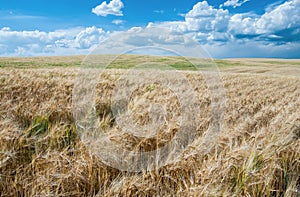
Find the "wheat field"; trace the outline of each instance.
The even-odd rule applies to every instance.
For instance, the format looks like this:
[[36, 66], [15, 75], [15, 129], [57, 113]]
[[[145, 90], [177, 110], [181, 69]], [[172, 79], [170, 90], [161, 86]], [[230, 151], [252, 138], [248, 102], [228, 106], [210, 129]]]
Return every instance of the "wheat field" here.
[[[208, 152], [202, 154], [202, 139], [210, 124], [212, 107], [212, 100], [203, 75], [195, 71], [177, 71], [188, 80], [197, 99], [197, 106], [200, 110], [196, 117], [197, 125], [195, 138], [175, 161], [152, 171], [132, 172], [118, 169], [108, 165], [90, 151], [81, 140], [73, 114], [72, 94], [82, 56], [68, 58], [64, 57], [32, 58], [22, 59], [0, 58], [0, 196], [176, 196], [300, 196], [300, 61], [296, 60], [249, 59], [215, 60], [220, 68], [220, 78], [224, 88], [226, 100], [226, 106], [221, 128], [213, 146]], [[127, 70], [117, 69], [110, 69], [103, 72], [96, 89], [96, 108], [99, 124], [109, 138], [124, 149], [131, 151], [150, 151], [163, 146], [175, 135], [179, 128], [178, 122], [181, 117], [180, 101], [173, 92], [156, 83], [142, 86], [132, 94], [128, 106], [132, 112], [128, 119], [140, 125], [150, 124], [149, 108], [154, 103], [166, 108], [165, 117], [154, 136], [142, 137], [121, 131], [111, 112], [111, 97], [120, 77]], [[175, 84], [180, 85], [182, 81], [178, 80]]]

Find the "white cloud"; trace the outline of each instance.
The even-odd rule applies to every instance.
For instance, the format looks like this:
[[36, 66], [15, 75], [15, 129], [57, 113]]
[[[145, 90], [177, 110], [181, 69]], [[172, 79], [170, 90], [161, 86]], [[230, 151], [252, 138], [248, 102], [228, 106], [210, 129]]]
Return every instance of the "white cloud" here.
[[113, 20], [112, 23], [116, 25], [121, 25], [125, 23], [125, 21], [123, 20], [115, 19], [117, 20]]
[[195, 40], [192, 40], [190, 37], [184, 36], [176, 32], [170, 30], [166, 28], [156, 27], [147, 27], [149, 28], [134, 27], [127, 31], [116, 34], [102, 42], [102, 44], [97, 47], [93, 53], [98, 54], [119, 54], [128, 53], [141, 54], [164, 55], [168, 55], [175, 54], [184, 56], [201, 57], [207, 57], [205, 53]]
[[168, 22], [152, 23], [153, 22], [148, 23], [147, 28], [158, 27], [166, 28], [169, 29], [174, 32], [178, 32], [182, 33], [184, 32], [188, 32], [188, 27], [186, 22], [184, 21], [166, 21]]
[[223, 5], [222, 3], [221, 8], [223, 6], [230, 7], [231, 6], [235, 8], [240, 6], [249, 1], [250, 0], [227, 0]]
[[167, 28], [174, 32], [178, 32], [179, 33], [188, 35], [196, 39], [201, 43], [211, 42], [216, 41], [226, 41], [226, 38], [231, 37], [227, 34], [229, 19], [230, 21], [230, 15], [229, 11], [221, 8], [217, 9], [212, 7], [206, 1], [200, 2], [193, 6], [193, 9], [188, 12], [185, 16], [185, 21], [170, 21], [159, 23], [149, 23], [147, 27], [162, 27]]
[[277, 31], [279, 30], [292, 28], [300, 26], [300, 0], [292, 0], [287, 2], [286, 2], [275, 8], [274, 10], [267, 12], [263, 15], [261, 17], [257, 22], [256, 25], [259, 31], [263, 33], [268, 32]]
[[4, 27], [0, 30], [3, 31], [10, 31], [11, 30], [10, 27]]
[[257, 30], [255, 24], [257, 23], [258, 17], [259, 16], [255, 16], [247, 14], [235, 14], [230, 18], [229, 25], [228, 27], [230, 32], [234, 34], [238, 34], [253, 35], [257, 34], [256, 32]]
[[226, 30], [230, 16], [228, 10], [223, 10], [222, 8], [218, 9], [216, 9], [211, 6], [205, 1], [201, 2], [200, 2], [193, 6], [193, 9], [186, 14], [185, 17], [186, 24], [189, 31], [199, 31], [204, 32], [213, 31], [217, 31], [221, 32]]
[[12, 30], [8, 27], [0, 28], [0, 35], [1, 51], [1, 56], [21, 56], [44, 55], [56, 55], [73, 54], [86, 53], [90, 51], [93, 47], [98, 45], [101, 41], [105, 39], [109, 33], [100, 28], [93, 27], [68, 29], [62, 30], [58, 30], [50, 32], [45, 32], [36, 30], [34, 31], [16, 31]]
[[121, 10], [124, 6], [124, 5], [121, 0], [111, 0], [108, 4], [105, 2], [103, 2], [99, 5], [92, 9], [92, 13], [96, 14], [98, 16], [103, 16], [112, 15], [119, 16], [123, 16], [123, 14]]
[[158, 27], [164, 27], [169, 29], [170, 31], [189, 36], [195, 39], [215, 57], [281, 57], [285, 58], [290, 57], [299, 57], [300, 45], [300, 0], [290, 0], [278, 6], [273, 6], [274, 9], [269, 9], [262, 15], [257, 15], [252, 13], [232, 14], [226, 9], [218, 8], [214, 8], [205, 1], [197, 3], [185, 16], [185, 21], [169, 21], [157, 23], [149, 23], [147, 28]]
[[[210, 40], [218, 36], [211, 36], [216, 34], [216, 32], [224, 33], [224, 36], [231, 38], [231, 36], [225, 34], [240, 35], [244, 35], [250, 39], [256, 36], [263, 35], [268, 36], [268, 34], [275, 36], [278, 38], [283, 36], [275, 34], [278, 32], [283, 31], [290, 31], [292, 32], [290, 36], [299, 36], [300, 26], [300, 0], [290, 0], [276, 7], [272, 10], [267, 11], [261, 16], [249, 13], [235, 14], [234, 15], [230, 14], [228, 10], [220, 8], [218, 9], [211, 6], [205, 1], [197, 3], [185, 16], [185, 21], [180, 21], [166, 22], [159, 24], [165, 26], [170, 26], [170, 28], [182, 32], [188, 33], [195, 32], [195, 34], [201, 33], [201, 37], [195, 36], [196, 37], [201, 38], [200, 41]], [[224, 39], [215, 39], [219, 41]]]
[[86, 29], [82, 31], [77, 35], [76, 34], [75, 42], [78, 48], [83, 49], [87, 49], [92, 47], [95, 45], [99, 44], [107, 35], [107, 33], [102, 29], [94, 26], [92, 27], [86, 28]]
[[253, 35], [268, 34], [272, 34], [281, 31], [293, 30], [295, 28], [299, 29], [300, 25], [300, 0], [292, 0], [284, 3], [272, 10], [270, 10], [261, 16], [245, 14], [237, 14], [232, 16], [229, 23], [229, 28], [233, 33], [238, 34], [242, 34], [246, 35], [249, 34]]
[[134, 33], [142, 31], [144, 29], [141, 27], [134, 27], [130, 28], [127, 32], [132, 33]]

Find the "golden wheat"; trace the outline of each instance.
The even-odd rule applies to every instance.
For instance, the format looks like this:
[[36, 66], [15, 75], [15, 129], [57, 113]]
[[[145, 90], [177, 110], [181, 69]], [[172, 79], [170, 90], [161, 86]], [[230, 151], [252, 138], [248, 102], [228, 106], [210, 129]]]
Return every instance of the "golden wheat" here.
[[[203, 135], [209, 126], [211, 117], [211, 96], [207, 88], [205, 80], [201, 73], [182, 71], [191, 84], [196, 94], [200, 111], [198, 117], [197, 137], [176, 161], [153, 171], [145, 172], [127, 172], [112, 168], [90, 153], [79, 138], [72, 113], [72, 90], [79, 69], [73, 68], [48, 68], [30, 69], [4, 68], [0, 69], [0, 148], [0, 196], [197, 196], [300, 196], [300, 78], [294, 75], [280, 75], [261, 74], [261, 69], [249, 68], [242, 67], [224, 69], [221, 76], [226, 93], [226, 112], [220, 133], [213, 148], [206, 154], [200, 154]], [[147, 109], [150, 102], [160, 103], [166, 110], [166, 118], [154, 137], [141, 137], [121, 131], [120, 127], [115, 123], [111, 111], [111, 97], [123, 70], [108, 70], [103, 74], [97, 86], [96, 107], [101, 127], [111, 139], [125, 149], [130, 150], [150, 151], [165, 145], [178, 130], [178, 119], [180, 119], [180, 102], [173, 92], [157, 84], [149, 84], [141, 87], [133, 93], [129, 105], [132, 112], [130, 119], [141, 125], [150, 123]]]

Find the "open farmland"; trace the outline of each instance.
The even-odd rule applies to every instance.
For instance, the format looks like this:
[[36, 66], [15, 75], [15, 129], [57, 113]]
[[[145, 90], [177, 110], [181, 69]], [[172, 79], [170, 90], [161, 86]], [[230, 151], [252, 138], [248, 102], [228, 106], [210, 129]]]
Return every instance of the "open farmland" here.
[[[197, 132], [194, 140], [179, 157], [176, 161], [152, 171], [134, 172], [123, 171], [107, 165], [89, 151], [80, 139], [73, 115], [72, 92], [83, 56], [73, 57], [21, 58], [0, 58], [0, 196], [182, 196], [300, 196], [300, 60], [247, 59], [215, 60], [220, 70], [220, 76], [225, 92], [226, 104], [225, 113], [219, 136], [213, 139], [216, 143], [207, 153], [201, 154], [204, 147], [201, 145], [203, 137], [209, 127], [212, 116], [211, 96], [201, 72], [191, 71], [191, 67], [178, 59], [169, 57], [151, 57], [159, 62], [163, 61], [181, 71], [177, 71], [187, 78], [197, 98], [197, 105], [201, 110], [196, 114]], [[165, 119], [155, 136], [145, 137], [122, 132], [111, 113], [111, 98], [118, 81], [126, 69], [114, 69], [118, 68], [129, 68], [139, 56], [126, 56], [109, 69], [104, 71], [97, 85], [96, 96], [96, 108], [100, 126], [109, 138], [124, 149], [132, 151], [150, 151], [163, 146], [175, 135], [179, 128], [178, 122], [181, 117], [180, 101], [173, 92], [158, 84], [150, 84], [142, 86], [132, 94], [128, 106], [133, 113], [129, 118], [140, 125], [149, 124], [149, 109], [153, 103], [163, 105], [166, 110]], [[180, 85], [180, 80], [173, 83]]]

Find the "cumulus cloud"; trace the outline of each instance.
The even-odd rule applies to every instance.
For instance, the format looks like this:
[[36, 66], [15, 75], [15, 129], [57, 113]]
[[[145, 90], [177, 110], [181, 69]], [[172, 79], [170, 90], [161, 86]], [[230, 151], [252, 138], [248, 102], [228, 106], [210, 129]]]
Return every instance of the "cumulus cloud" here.
[[31, 31], [16, 31], [12, 30], [8, 27], [0, 28], [0, 35], [1, 51], [1, 56], [21, 56], [44, 55], [56, 55], [73, 54], [86, 53], [90, 51], [94, 46], [98, 45], [101, 41], [105, 39], [109, 32], [105, 32], [103, 29], [92, 26], [94, 27], [79, 28], [60, 30], [49, 32], [37, 31], [39, 30]]
[[231, 14], [227, 9], [219, 8], [215, 8], [208, 4], [207, 1], [198, 2], [185, 16], [185, 21], [170, 21], [159, 23], [149, 23], [148, 26], [159, 26], [169, 28], [173, 31], [175, 31], [189, 35], [193, 37], [203, 44], [217, 42], [228, 42], [234, 40], [240, 41], [244, 39], [249, 40], [273, 42], [275, 44], [283, 44], [289, 42], [300, 41], [300, 0], [290, 0], [278, 6], [273, 6], [272, 10], [270, 9], [261, 15], [251, 13]]
[[217, 32], [225, 31], [227, 27], [229, 19], [229, 14], [228, 10], [223, 10], [222, 8], [218, 9], [216, 9], [211, 6], [205, 1], [201, 2], [199, 2], [195, 5], [194, 5], [192, 10], [188, 12], [185, 16], [186, 26], [187, 24], [187, 29], [191, 31], [199, 31], [203, 32], [214, 31], [219, 31]]
[[240, 6], [249, 1], [250, 0], [227, 0], [223, 5], [222, 3], [221, 8], [223, 6], [230, 7], [230, 6], [235, 8]]
[[92, 27], [86, 28], [86, 29], [82, 31], [77, 35], [76, 34], [75, 43], [77, 44], [76, 48], [77, 47], [81, 49], [86, 49], [90, 48], [95, 45], [99, 44], [107, 35], [107, 33], [102, 29], [94, 26]]
[[111, 0], [107, 5], [107, 2], [103, 2], [99, 5], [92, 9], [92, 13], [96, 14], [98, 16], [103, 16], [112, 15], [119, 16], [123, 16], [123, 14], [121, 10], [124, 6], [124, 5], [121, 0]]
[[185, 20], [187, 27], [188, 31], [199, 31], [203, 32], [214, 31], [220, 31], [225, 28], [226, 28], [226, 24], [228, 20], [228, 12], [227, 10], [219, 9], [215, 9], [211, 6], [205, 1], [196, 4], [191, 11], [188, 12], [185, 16]]
[[255, 35], [257, 34], [257, 30], [255, 24], [257, 22], [258, 18], [258, 16], [249, 14], [236, 14], [232, 16], [231, 15], [228, 28], [230, 32], [236, 35], [242, 35], [240, 34], [249, 35]]
[[300, 27], [300, 0], [292, 0], [284, 3], [280, 5], [273, 10], [267, 12], [258, 19], [256, 25], [258, 29], [259, 32], [266, 33], [272, 32], [284, 29], [289, 29], [293, 28]]
[[[273, 9], [267, 9], [265, 13], [261, 15], [251, 13], [231, 14], [228, 10], [221, 7], [215, 8], [210, 5], [205, 1], [197, 3], [185, 16], [185, 21], [169, 21], [158, 23], [149, 23], [147, 27], [166, 27], [172, 31], [184, 34], [194, 38], [202, 45], [209, 49], [212, 55], [218, 57], [263, 57], [264, 55], [268, 57], [287, 57], [295, 54], [299, 54], [300, 30], [300, 0], [290, 0], [278, 6], [273, 6]], [[236, 51], [236, 53], [231, 52]]]
[[147, 27], [154, 26], [159, 26], [169, 28], [173, 31], [175, 31], [189, 35], [195, 38], [201, 43], [224, 42], [235, 40], [241, 40], [243, 39], [250, 40], [271, 41], [277, 44], [282, 44], [282, 43], [298, 41], [300, 40], [300, 0], [290, 0], [278, 6], [273, 6], [274, 10], [269, 9], [263, 15], [258, 15], [251, 13], [231, 14], [227, 9], [219, 8], [215, 8], [208, 4], [207, 1], [198, 2], [185, 16], [185, 21], [168, 21], [160, 23], [149, 23]]
[[193, 7], [188, 13], [184, 15], [185, 19], [184, 21], [170, 21], [159, 23], [149, 23], [147, 27], [162, 27], [167, 28], [173, 31], [191, 36], [197, 40], [201, 43], [211, 42], [216, 41], [221, 42], [225, 41], [229, 37], [227, 33], [228, 28], [228, 24], [231, 16], [228, 10], [225, 10], [221, 8], [215, 8], [210, 5], [205, 1], [199, 2], [195, 5]]
[[290, 0], [276, 7], [272, 10], [269, 10], [261, 16], [245, 14], [239, 14], [233, 15], [230, 19], [229, 25], [229, 29], [233, 34], [242, 35], [256, 36], [261, 37], [263, 34], [262, 38], [265, 38], [269, 36], [277, 38], [277, 41], [280, 37], [284, 38], [288, 37], [292, 40], [299, 36], [300, 26], [300, 0]]

